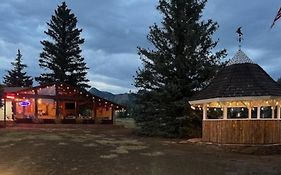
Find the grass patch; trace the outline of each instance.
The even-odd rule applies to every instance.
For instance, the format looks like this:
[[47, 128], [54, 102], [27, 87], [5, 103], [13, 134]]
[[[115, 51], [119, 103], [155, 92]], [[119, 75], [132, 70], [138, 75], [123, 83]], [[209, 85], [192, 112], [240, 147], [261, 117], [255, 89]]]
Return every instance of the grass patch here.
[[116, 124], [119, 125], [121, 125], [125, 127], [126, 128], [135, 128], [136, 127], [134, 119], [130, 118], [117, 118], [116, 120]]

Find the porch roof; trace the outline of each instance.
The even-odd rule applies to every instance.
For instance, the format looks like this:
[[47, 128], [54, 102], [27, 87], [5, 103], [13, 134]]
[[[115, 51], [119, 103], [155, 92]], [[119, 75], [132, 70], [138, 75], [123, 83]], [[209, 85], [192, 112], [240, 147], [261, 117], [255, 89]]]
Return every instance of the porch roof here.
[[[110, 106], [116, 109], [122, 109], [122, 108], [126, 109], [126, 107], [103, 98], [95, 95], [83, 89], [69, 85], [65, 83], [47, 83], [49, 84], [45, 84], [33, 87], [26, 88], [22, 87], [8, 87], [4, 88], [4, 93], [13, 93], [17, 96], [22, 97], [26, 97], [30, 98], [34, 97], [41, 98], [48, 98], [62, 100], [80, 100], [91, 101], [95, 103], [103, 105]], [[50, 90], [40, 94], [40, 91], [47, 88], [50, 89]]]

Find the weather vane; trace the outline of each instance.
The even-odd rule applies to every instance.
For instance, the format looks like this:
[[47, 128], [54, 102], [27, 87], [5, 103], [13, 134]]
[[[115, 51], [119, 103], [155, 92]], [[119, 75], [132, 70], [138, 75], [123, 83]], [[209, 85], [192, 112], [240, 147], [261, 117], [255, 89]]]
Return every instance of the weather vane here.
[[242, 27], [239, 27], [236, 32], [238, 35], [239, 51], [240, 49], [241, 51], [241, 43], [243, 39], [243, 34], [241, 30]]

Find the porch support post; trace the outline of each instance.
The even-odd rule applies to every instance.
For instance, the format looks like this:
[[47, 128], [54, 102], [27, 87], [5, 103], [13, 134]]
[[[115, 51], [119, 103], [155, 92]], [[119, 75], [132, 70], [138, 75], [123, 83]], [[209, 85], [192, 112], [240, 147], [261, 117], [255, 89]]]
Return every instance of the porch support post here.
[[56, 103], [56, 119], [59, 119], [60, 112], [59, 107], [59, 100], [57, 98]]
[[227, 120], [227, 106], [223, 106], [223, 119], [226, 120]]
[[111, 119], [112, 125], [114, 122], [114, 109], [115, 108], [111, 107]]
[[277, 119], [280, 119], [280, 106], [277, 106]]
[[260, 106], [258, 106], [257, 109], [257, 119], [260, 119]]
[[250, 107], [248, 107], [248, 119], [252, 119], [252, 108]]
[[78, 111], [79, 111], [78, 107], [78, 103], [79, 102], [75, 101], [75, 117], [78, 118], [79, 118], [79, 114]]
[[6, 119], [7, 115], [6, 106], [6, 94], [4, 94], [4, 128], [6, 128]]
[[61, 112], [59, 108], [59, 104], [58, 91], [58, 86], [57, 88], [58, 84], [55, 84], [55, 88], [56, 100], [55, 99], [56, 103], [56, 121], [57, 123], [59, 119], [60, 121], [60, 112]]
[[207, 107], [205, 103], [203, 106], [203, 120], [206, 120], [207, 118]]
[[273, 106], [271, 107], [272, 113], [272, 119], [274, 119], [275, 115], [275, 106]]
[[35, 109], [34, 114], [36, 119], [38, 119], [38, 93], [36, 89], [35, 92], [35, 97], [34, 100], [35, 104], [34, 108], [35, 106], [34, 111]]

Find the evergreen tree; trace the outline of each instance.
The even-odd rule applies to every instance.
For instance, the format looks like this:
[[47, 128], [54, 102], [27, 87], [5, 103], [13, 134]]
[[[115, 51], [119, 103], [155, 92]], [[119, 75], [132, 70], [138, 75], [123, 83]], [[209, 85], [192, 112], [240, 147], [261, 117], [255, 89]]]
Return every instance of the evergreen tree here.
[[53, 40], [51, 41], [44, 40], [40, 42], [43, 46], [43, 51], [40, 55], [39, 66], [47, 71], [46, 73], [42, 73], [39, 77], [36, 77], [36, 80], [41, 84], [55, 82], [64, 82], [74, 86], [84, 88], [91, 87], [86, 83], [89, 81], [86, 77], [88, 66], [87, 68], [83, 58], [81, 55], [81, 50], [80, 45], [84, 43], [84, 39], [80, 38], [80, 34], [83, 30], [76, 27], [77, 23], [77, 19], [76, 17], [67, 6], [64, 1], [55, 11], [55, 16], [54, 14], [48, 24], [49, 28], [45, 33], [47, 35]]
[[207, 85], [209, 81], [215, 74], [220, 65], [220, 59], [225, 56], [225, 50], [213, 53], [212, 49], [217, 45], [217, 41], [212, 41], [212, 36], [218, 27], [218, 25], [210, 19], [206, 21], [201, 20], [202, 11], [205, 6], [206, 0], [159, 0], [159, 4], [157, 8], [163, 15], [163, 19], [160, 27], [156, 24], [150, 27], [150, 32], [147, 37], [154, 47], [153, 49], [138, 48], [140, 57], [143, 64], [143, 68], [138, 70], [135, 79], [135, 85], [138, 89], [135, 111], [135, 119], [139, 134], [156, 135], [172, 137], [194, 135], [194, 128], [200, 125], [199, 117], [196, 116], [188, 103], [188, 99], [193, 95], [195, 91], [201, 89]]
[[33, 79], [29, 76], [28, 76], [26, 72], [24, 72], [24, 68], [28, 67], [26, 65], [22, 63], [22, 55], [19, 49], [15, 59], [15, 62], [12, 62], [13, 69], [8, 71], [7, 70], [7, 75], [4, 76], [4, 82], [3, 80], [4, 85], [11, 87], [31, 87], [33, 83]]

